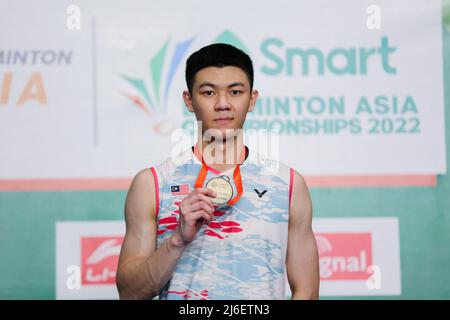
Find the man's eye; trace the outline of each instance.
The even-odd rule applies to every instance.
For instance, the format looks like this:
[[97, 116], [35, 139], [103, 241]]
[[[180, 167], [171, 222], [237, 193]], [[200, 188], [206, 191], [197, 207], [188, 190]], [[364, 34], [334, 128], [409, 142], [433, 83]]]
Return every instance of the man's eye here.
[[206, 90], [208, 91], [204, 91], [203, 94], [209, 96], [213, 95], [213, 91], [211, 90]]
[[232, 95], [237, 95], [241, 93], [241, 91], [239, 90], [233, 90], [231, 91]]

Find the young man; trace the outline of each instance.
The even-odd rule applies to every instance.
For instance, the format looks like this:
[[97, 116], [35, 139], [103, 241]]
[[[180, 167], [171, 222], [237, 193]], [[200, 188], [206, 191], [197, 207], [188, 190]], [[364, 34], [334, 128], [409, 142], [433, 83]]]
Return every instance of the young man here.
[[224, 44], [212, 44], [201, 49], [190, 56], [186, 65], [186, 80], [188, 89], [182, 93], [188, 110], [194, 113], [200, 125], [197, 144], [182, 155], [182, 161], [168, 160], [158, 166], [140, 171], [133, 180], [128, 193], [125, 206], [126, 232], [120, 256], [117, 274], [117, 285], [121, 299], [146, 299], [158, 296], [162, 299], [286, 299], [285, 286], [287, 276], [293, 299], [317, 299], [319, 286], [318, 257], [316, 242], [311, 228], [312, 206], [308, 189], [301, 175], [292, 169], [280, 163], [276, 172], [267, 169], [267, 165], [253, 162], [256, 152], [251, 145], [244, 147], [242, 129], [247, 113], [253, 110], [259, 93], [253, 89], [253, 65], [247, 54], [232, 46]]

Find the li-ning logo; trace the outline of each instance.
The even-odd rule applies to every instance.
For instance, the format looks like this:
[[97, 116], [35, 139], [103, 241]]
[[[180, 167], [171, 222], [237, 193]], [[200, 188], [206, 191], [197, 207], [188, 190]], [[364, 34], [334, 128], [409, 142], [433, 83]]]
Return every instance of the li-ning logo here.
[[[195, 36], [187, 40], [176, 44], [170, 59], [168, 63], [165, 62], [168, 55], [169, 41], [167, 41], [149, 61], [150, 69], [150, 79], [151, 85], [149, 85], [142, 79], [120, 73], [120, 77], [129, 83], [134, 89], [133, 93], [122, 91], [120, 92], [131, 101], [133, 105], [139, 108], [153, 119], [153, 130], [157, 133], [163, 135], [168, 135], [175, 129], [173, 123], [168, 115], [168, 102], [170, 91], [172, 85], [176, 74], [188, 50], [197, 36]], [[236, 46], [244, 51], [248, 51], [236, 35], [230, 31], [226, 30], [219, 35], [212, 43], [227, 43]], [[167, 64], [167, 69], [163, 69]]]
[[115, 280], [117, 265], [123, 238], [121, 237], [83, 237], [81, 240], [82, 268], [82, 285], [105, 284], [114, 284]]
[[255, 187], [254, 191], [257, 193], [259, 198], [263, 198], [262, 197], [267, 191], [268, 190], [264, 190], [261, 192], [259, 192]]

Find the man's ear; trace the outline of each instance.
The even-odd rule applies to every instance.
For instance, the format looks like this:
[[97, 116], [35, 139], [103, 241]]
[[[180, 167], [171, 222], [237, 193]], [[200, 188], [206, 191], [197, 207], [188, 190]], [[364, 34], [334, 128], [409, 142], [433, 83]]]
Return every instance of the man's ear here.
[[249, 112], [253, 111], [254, 108], [258, 97], [259, 96], [259, 92], [255, 89], [253, 89], [251, 95], [251, 97], [249, 105], [248, 112]]
[[188, 90], [184, 90], [183, 93], [183, 99], [188, 110], [193, 113], [194, 111], [192, 100], [192, 97]]

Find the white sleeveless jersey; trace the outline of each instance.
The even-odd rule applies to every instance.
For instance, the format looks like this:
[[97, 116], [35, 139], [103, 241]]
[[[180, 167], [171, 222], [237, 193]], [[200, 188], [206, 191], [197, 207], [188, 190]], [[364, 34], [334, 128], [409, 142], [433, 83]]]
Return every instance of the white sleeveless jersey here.
[[[204, 225], [195, 238], [187, 247], [177, 264], [171, 279], [159, 294], [159, 299], [272, 299], [285, 299], [286, 269], [286, 258], [288, 234], [289, 208], [292, 188], [293, 170], [282, 163], [262, 158], [250, 150], [247, 158], [240, 167], [243, 189], [242, 198], [232, 206], [226, 205], [217, 208], [214, 214], [215, 220], [208, 225]], [[151, 169], [155, 182], [157, 202], [157, 220], [158, 230], [157, 247], [161, 246], [177, 227], [179, 219], [179, 204], [194, 188], [194, 184], [202, 165], [191, 150], [186, 150], [179, 159], [171, 158]], [[236, 196], [236, 188], [233, 178], [234, 168], [221, 173], [209, 167], [205, 182], [216, 176], [225, 175], [229, 178]]]

